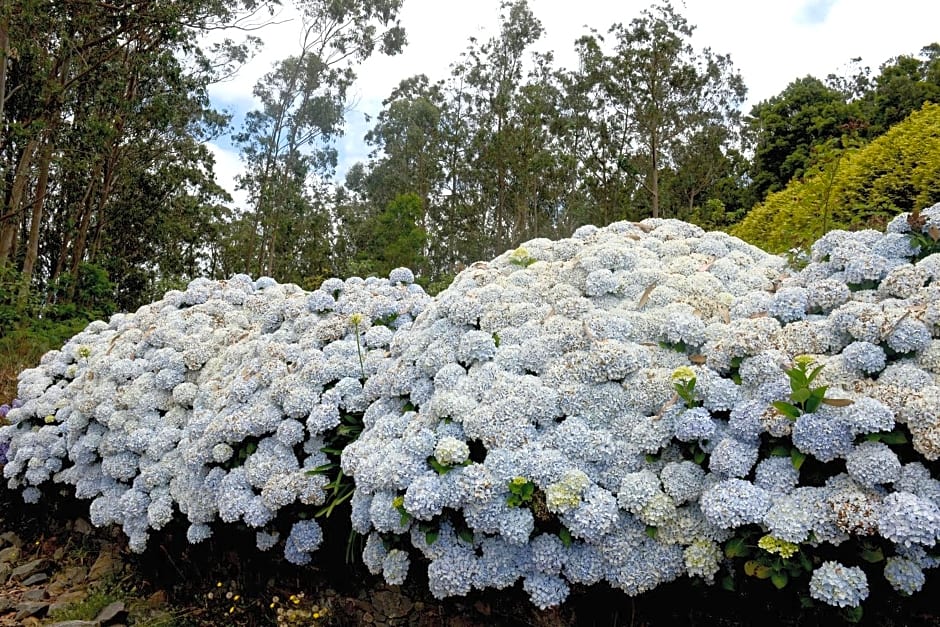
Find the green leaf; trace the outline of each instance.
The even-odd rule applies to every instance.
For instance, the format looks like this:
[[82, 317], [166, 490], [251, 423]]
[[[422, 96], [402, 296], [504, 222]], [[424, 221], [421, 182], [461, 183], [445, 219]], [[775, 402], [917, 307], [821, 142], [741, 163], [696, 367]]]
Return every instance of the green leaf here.
[[877, 563], [885, 560], [883, 552], [879, 547], [874, 549], [863, 549], [860, 554], [861, 558], [867, 562], [872, 563]]
[[822, 403], [830, 406], [837, 407], [844, 407], [852, 405], [855, 402], [850, 399], [836, 398], [823, 398]]
[[905, 432], [898, 430], [887, 433], [872, 434], [878, 436], [878, 440], [886, 444], [893, 445], [899, 445], [906, 444], [908, 441]]
[[770, 578], [773, 585], [778, 589], [782, 589], [787, 585], [788, 581], [788, 575], [783, 572], [775, 572]]
[[764, 565], [759, 565], [755, 570], [754, 576], [759, 579], [766, 579], [771, 577], [775, 573], [771, 567]]
[[430, 530], [425, 532], [425, 536], [426, 544], [430, 546], [438, 539], [439, 535], [439, 531], [435, 530]]
[[461, 529], [458, 533], [458, 537], [462, 539], [468, 543], [473, 543], [474, 535], [472, 531], [468, 529]]
[[746, 575], [751, 576], [751, 577], [756, 576], [756, 572], [760, 565], [758, 561], [754, 560], [750, 560], [745, 563], [743, 568]]
[[707, 453], [701, 450], [695, 452], [693, 458], [693, 462], [701, 466], [707, 458]]
[[722, 578], [721, 585], [723, 589], [731, 592], [735, 591], [734, 579], [730, 576], [726, 576]]
[[791, 452], [791, 459], [794, 469], [799, 470], [805, 461], [807, 456], [807, 455], [794, 448]]
[[572, 544], [573, 540], [572, 536], [570, 532], [566, 527], [562, 526], [558, 532], [558, 536], [562, 543], [565, 548], [569, 548]]
[[432, 456], [427, 457], [427, 462], [439, 475], [443, 475], [452, 470], [454, 467], [446, 465], [439, 463], [436, 458]]
[[774, 447], [770, 452], [770, 456], [777, 457], [786, 457], [790, 455], [790, 448], [780, 445]]
[[724, 551], [726, 557], [730, 559], [737, 557], [745, 557], [750, 551], [744, 539], [742, 538], [733, 538], [726, 543]]
[[795, 390], [808, 387], [808, 382], [804, 373], [799, 370], [794, 368], [786, 371], [790, 380], [791, 390]]
[[842, 609], [842, 614], [846, 621], [850, 623], [857, 623], [861, 621], [863, 614], [863, 608], [860, 606], [852, 608], [846, 608]]
[[813, 565], [811, 561], [808, 556], [801, 551], [798, 555], [799, 555], [799, 560], [800, 564], [804, 571], [809, 572], [813, 570]]
[[819, 365], [811, 371], [807, 378], [807, 384], [812, 383], [813, 381], [823, 369], [825, 365]]
[[791, 398], [797, 403], [802, 403], [809, 399], [812, 393], [808, 388], [802, 388], [794, 390], [791, 394]]
[[817, 410], [824, 398], [828, 386], [822, 386], [822, 387], [814, 389], [805, 404], [805, 409], [807, 413], [811, 413]]
[[647, 525], [645, 531], [646, 535], [654, 540], [657, 536], [658, 530], [657, 526]]
[[796, 420], [801, 414], [801, 410], [797, 407], [789, 403], [782, 401], [773, 401], [772, 405], [777, 411], [791, 419]]

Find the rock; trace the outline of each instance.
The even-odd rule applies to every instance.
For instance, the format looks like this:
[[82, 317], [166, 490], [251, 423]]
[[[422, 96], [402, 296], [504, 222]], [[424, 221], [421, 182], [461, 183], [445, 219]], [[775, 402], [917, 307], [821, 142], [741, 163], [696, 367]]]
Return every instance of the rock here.
[[79, 518], [74, 521], [73, 526], [73, 530], [83, 535], [88, 535], [93, 531], [93, 527], [88, 521], [83, 518]]
[[88, 576], [89, 581], [96, 581], [118, 573], [122, 570], [123, 565], [119, 559], [112, 553], [106, 552], [100, 554], [89, 571]]
[[[21, 597], [23, 601], [42, 601], [46, 599], [46, 593], [44, 589], [40, 588], [31, 589], [24, 592]], [[41, 576], [39, 575], [34, 575], [33, 577]], [[25, 581], [23, 585], [26, 585]]]
[[36, 601], [27, 601], [16, 604], [15, 608], [16, 612], [14, 619], [21, 622], [28, 617], [41, 615], [48, 611], [49, 603]]
[[122, 622], [127, 614], [124, 603], [120, 601], [116, 601], [103, 608], [96, 617], [95, 620], [102, 625], [114, 625], [118, 622]]
[[152, 608], [156, 608], [166, 604], [168, 596], [165, 590], [159, 590], [150, 595], [146, 600], [146, 605]]
[[67, 620], [53, 623], [49, 623], [46, 627], [101, 627], [97, 621], [77, 620]]
[[14, 532], [8, 531], [0, 534], [0, 543], [11, 545], [17, 547], [21, 547], [23, 543], [19, 536]]
[[22, 581], [22, 586], [32, 586], [47, 581], [50, 577], [45, 573], [40, 572], [32, 575]]
[[71, 588], [84, 582], [88, 574], [88, 569], [82, 566], [71, 566], [60, 571], [54, 575], [51, 582], [48, 587], [50, 594], [57, 594]]
[[11, 578], [18, 580], [22, 580], [46, 567], [46, 560], [42, 558], [39, 558], [21, 565], [13, 569], [11, 573]]
[[20, 548], [16, 546], [10, 546], [0, 550], [0, 563], [4, 563], [15, 562], [19, 558], [20, 554]]

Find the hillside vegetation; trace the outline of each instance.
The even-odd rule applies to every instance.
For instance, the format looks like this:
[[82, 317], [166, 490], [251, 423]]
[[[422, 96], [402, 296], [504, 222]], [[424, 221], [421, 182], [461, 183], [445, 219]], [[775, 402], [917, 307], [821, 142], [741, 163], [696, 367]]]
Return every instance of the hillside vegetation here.
[[784, 189], [769, 194], [765, 201], [757, 205], [731, 232], [735, 235], [770, 252], [781, 252], [793, 247], [806, 245], [832, 229], [882, 228], [895, 214], [930, 205], [940, 201], [940, 105], [928, 103], [869, 144], [860, 147], [832, 150], [820, 157], [819, 162], [802, 177], [791, 181]]

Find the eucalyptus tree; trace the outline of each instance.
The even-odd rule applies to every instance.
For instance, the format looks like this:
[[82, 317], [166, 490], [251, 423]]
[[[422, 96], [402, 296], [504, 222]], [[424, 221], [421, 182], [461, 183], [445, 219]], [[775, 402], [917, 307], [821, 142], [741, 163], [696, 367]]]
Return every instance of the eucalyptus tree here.
[[[613, 40], [611, 53], [585, 55], [584, 60], [592, 65], [586, 70], [599, 81], [605, 97], [598, 115], [613, 115], [622, 128], [614, 127], [613, 141], [619, 141], [623, 134], [629, 142], [628, 154], [618, 159], [617, 166], [635, 174], [638, 184], [646, 193], [646, 202], [652, 217], [659, 217], [663, 200], [660, 179], [663, 169], [675, 167], [675, 152], [681, 145], [703, 129], [717, 125], [728, 128], [728, 144], [738, 136], [739, 107], [747, 91], [729, 56], [715, 54], [709, 49], [696, 50], [690, 42], [694, 28], [667, 2], [649, 7], [627, 25], [615, 24], [607, 31]], [[594, 32], [581, 42], [586, 50], [603, 50], [604, 38]]]
[[[474, 239], [465, 242], [462, 256], [469, 258], [490, 256], [539, 233], [551, 232], [556, 225], [555, 214], [559, 207], [552, 182], [558, 172], [551, 130], [560, 98], [552, 67], [553, 55], [530, 52], [531, 47], [543, 36], [543, 27], [524, 0], [501, 4], [501, 22], [499, 34], [482, 43], [473, 39], [460, 61], [452, 66], [450, 106], [444, 115], [447, 127], [455, 130], [446, 139], [452, 143], [450, 150], [455, 156], [462, 149], [463, 169], [455, 161], [448, 164], [452, 181], [451, 198], [463, 197], [450, 207], [449, 222], [462, 224]], [[459, 176], [463, 176], [463, 185], [456, 183]]]
[[[172, 161], [197, 161], [181, 191], [211, 188], [211, 157], [199, 145], [197, 135], [209, 120], [220, 121], [208, 108], [206, 86], [217, 71], [229, 71], [230, 63], [243, 59], [247, 48], [228, 39], [205, 51], [198, 43], [206, 32], [227, 27], [272, 3], [253, 0], [137, 0], [115, 3], [81, 1], [60, 3], [43, 0], [24, 0], [0, 6], [0, 93], [3, 104], [0, 123], [0, 267], [23, 274], [23, 300], [32, 286], [46, 289], [60, 276], [69, 275], [74, 286], [82, 263], [114, 256], [104, 245], [110, 230], [142, 231], [125, 216], [115, 221], [112, 200], [119, 187], [131, 188], [132, 171], [153, 172], [175, 167]], [[140, 265], [150, 277], [161, 271], [152, 259]], [[141, 161], [134, 155], [141, 151], [148, 155]], [[166, 209], [153, 203], [150, 212]], [[150, 213], [140, 219], [152, 220], [156, 216]]]
[[355, 77], [354, 67], [375, 52], [398, 54], [405, 42], [404, 32], [395, 19], [402, 0], [314, 0], [304, 4], [301, 42], [297, 54], [281, 60], [255, 85], [254, 94], [261, 106], [248, 114], [242, 130], [234, 136], [246, 167], [238, 186], [249, 193], [250, 206], [231, 227], [228, 265], [244, 271], [297, 281], [328, 271], [332, 234], [327, 195], [327, 180], [336, 166], [337, 155], [332, 141], [342, 132], [348, 90]]

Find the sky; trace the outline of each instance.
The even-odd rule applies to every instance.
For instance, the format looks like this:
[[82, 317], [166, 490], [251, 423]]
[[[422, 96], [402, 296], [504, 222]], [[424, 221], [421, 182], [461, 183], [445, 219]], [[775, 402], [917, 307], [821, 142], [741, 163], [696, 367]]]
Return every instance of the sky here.
[[[673, 0], [673, 6], [695, 29], [691, 42], [696, 51], [707, 47], [717, 54], [728, 54], [749, 91], [742, 111], [748, 113], [753, 105], [780, 93], [791, 81], [810, 74], [822, 79], [831, 73], [850, 73], [850, 60], [858, 56], [875, 74], [882, 63], [900, 54], [916, 54], [924, 45], [940, 40], [940, 2], [929, 0]], [[376, 54], [358, 67], [344, 136], [338, 139], [339, 165], [335, 179], [341, 183], [349, 166], [366, 159], [370, 148], [362, 140], [369, 128], [364, 116], [376, 117], [383, 101], [401, 80], [423, 72], [433, 81], [447, 78], [450, 65], [458, 60], [472, 36], [484, 41], [498, 33], [500, 0], [405, 0], [399, 18], [410, 42], [401, 54], [389, 58]], [[604, 33], [614, 22], [627, 24], [652, 3], [648, 0], [528, 0], [531, 9], [546, 31], [534, 50], [554, 52], [556, 68], [575, 66], [574, 41], [592, 28]], [[274, 18], [279, 22], [255, 33], [265, 41], [261, 51], [232, 80], [211, 86], [210, 95], [214, 107], [232, 112], [236, 131], [246, 112], [256, 107], [251, 88], [278, 60], [299, 51], [299, 22], [287, 10]], [[244, 206], [244, 195], [235, 191], [234, 178], [242, 169], [238, 154], [226, 138], [209, 145], [215, 156], [217, 180], [233, 194], [236, 206]]]

